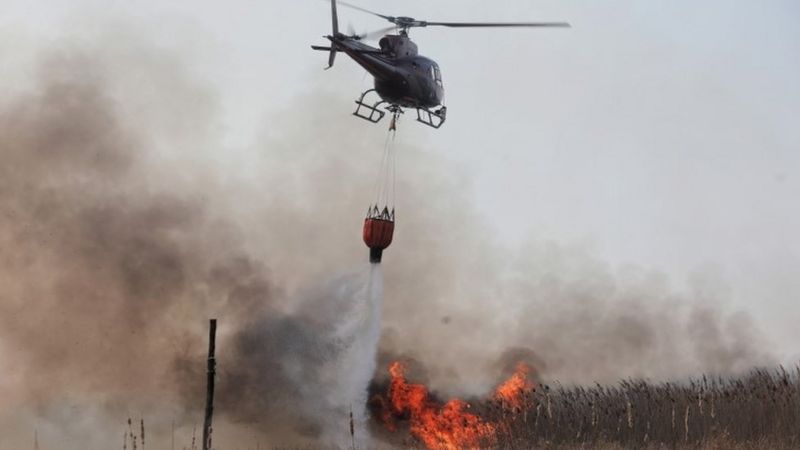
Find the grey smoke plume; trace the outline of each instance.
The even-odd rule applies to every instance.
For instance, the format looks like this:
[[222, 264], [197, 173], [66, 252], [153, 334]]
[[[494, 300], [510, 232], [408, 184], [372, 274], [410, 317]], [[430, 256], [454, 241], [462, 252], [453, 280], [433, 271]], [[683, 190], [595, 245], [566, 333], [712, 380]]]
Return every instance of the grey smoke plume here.
[[[215, 441], [219, 446], [336, 441], [346, 427], [345, 396], [358, 403], [374, 361], [359, 361], [379, 332], [367, 318], [381, 310], [362, 309], [366, 272], [342, 278], [367, 258], [358, 234], [379, 161], [383, 129], [356, 126], [342, 110], [350, 101], [332, 93], [316, 92], [265, 125], [263, 136], [250, 148], [231, 157], [235, 163], [219, 164], [213, 91], [194, 80], [177, 59], [142, 44], [114, 41], [114, 51], [74, 48], [44, 55], [38, 79], [30, 90], [0, 98], [0, 336], [0, 432], [9, 448], [23, 448], [38, 425], [42, 442], [57, 435], [65, 448], [90, 449], [117, 445], [127, 415], [145, 414], [155, 441], [167, 439], [173, 419], [185, 444], [201, 411], [206, 318], [220, 317], [220, 378]], [[582, 249], [534, 240], [506, 250], [491, 240], [492, 230], [471, 204], [468, 178], [454, 165], [412, 144], [413, 126], [400, 123], [398, 223], [395, 242], [383, 258], [386, 282], [381, 350], [384, 355], [407, 355], [420, 363], [433, 387], [447, 394], [478, 393], [492, 385], [511, 350], [537, 361], [540, 376], [572, 381], [608, 381], [623, 376], [674, 377], [705, 370], [729, 373], [770, 359], [766, 347], [746, 316], [727, 314], [713, 292], [676, 292], [662, 276], [637, 269], [618, 271]], [[353, 352], [336, 337], [366, 336]]]

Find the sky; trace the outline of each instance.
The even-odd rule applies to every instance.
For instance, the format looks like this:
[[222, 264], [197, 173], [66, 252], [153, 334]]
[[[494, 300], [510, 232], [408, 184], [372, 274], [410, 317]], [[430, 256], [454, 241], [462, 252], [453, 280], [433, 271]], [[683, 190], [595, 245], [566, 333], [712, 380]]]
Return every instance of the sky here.
[[[792, 365], [799, 361], [800, 217], [795, 196], [800, 192], [800, 132], [795, 122], [800, 113], [800, 6], [795, 2], [579, 1], [352, 0], [375, 11], [427, 20], [569, 21], [572, 29], [504, 30], [417, 29], [411, 33], [421, 52], [441, 64], [449, 119], [439, 131], [415, 123], [407, 112], [398, 129], [398, 231], [386, 257], [386, 297], [380, 358], [409, 353], [428, 369], [432, 388], [459, 395], [476, 392], [495, 381], [492, 363], [514, 345], [531, 346], [549, 376], [613, 382], [621, 376], [682, 376], [688, 371], [737, 369], [775, 356]], [[19, 442], [29, 442], [31, 424], [50, 437], [62, 421], [74, 448], [108, 448], [105, 435], [86, 432], [104, 422], [113, 431], [135, 391], [134, 407], [164, 415], [148, 419], [166, 436], [170, 413], [153, 406], [165, 391], [152, 367], [128, 362], [148, 360], [168, 373], [177, 352], [204, 339], [205, 317], [224, 311], [223, 324], [261, 314], [286, 325], [292, 340], [308, 328], [276, 313], [300, 301], [332, 322], [351, 320], [326, 295], [335, 282], [313, 284], [367, 254], [359, 238], [365, 176], [380, 159], [387, 124], [373, 125], [352, 117], [353, 100], [372, 83], [363, 70], [342, 54], [332, 70], [324, 71], [328, 55], [309, 49], [330, 32], [330, 7], [325, 1], [194, 1], [6, 0], [0, 4], [0, 126], [0, 148], [11, 163], [0, 167], [0, 200], [36, 217], [54, 185], [65, 200], [42, 215], [64, 220], [43, 223], [44, 238], [15, 232], [28, 227], [26, 220], [0, 222], [4, 267], [0, 322], [0, 391], [31, 409], [28, 419], [13, 405], [0, 412], [0, 430], [19, 431]], [[275, 355], [296, 357], [295, 346], [256, 333], [252, 353], [225, 351], [231, 362], [242, 356], [255, 363], [220, 365], [252, 372], [253, 386], [263, 389]], [[92, 173], [94, 144], [132, 164], [129, 177], [118, 177], [115, 164]], [[115, 238], [101, 239], [81, 221], [111, 202], [119, 220], [97, 220]], [[342, 8], [340, 22], [360, 32], [385, 27], [377, 18]], [[41, 88], [65, 80], [98, 88], [77, 92], [77, 103]], [[66, 149], [54, 165], [40, 140], [59, 139]], [[170, 254], [181, 263], [190, 282], [170, 278]], [[143, 332], [135, 319], [152, 309], [159, 312]], [[130, 270], [148, 291], [126, 290]], [[270, 419], [258, 405], [233, 411]], [[221, 330], [225, 343], [251, 328]], [[75, 415], [75, 405], [99, 405], [85, 416]], [[202, 374], [177, 373], [180, 386]], [[127, 266], [152, 252], [162, 257]], [[219, 264], [236, 276], [206, 270]], [[301, 402], [323, 415], [316, 402]], [[61, 123], [75, 132], [61, 136]], [[238, 429], [219, 427], [232, 437]], [[80, 440], [93, 435], [93, 447]]]
[[[790, 1], [668, 1], [642, 2], [615, 0], [603, 2], [509, 0], [501, 2], [443, 0], [439, 2], [363, 0], [360, 5], [390, 15], [406, 15], [429, 20], [538, 20], [571, 22], [572, 29], [534, 30], [414, 30], [412, 36], [423, 54], [440, 62], [447, 91], [448, 123], [438, 132], [406, 119], [401, 125], [400, 177], [418, 168], [402, 165], [402, 141], [412, 141], [448, 160], [453, 170], [470, 174], [469, 195], [490, 225], [490, 237], [512, 248], [530, 240], [577, 243], [617, 267], [636, 266], [665, 272], [678, 285], [695, 283], [699, 274], [727, 292], [732, 306], [752, 313], [785, 359], [797, 355], [800, 279], [800, 215], [796, 198], [800, 188], [800, 131], [795, 120], [800, 114], [800, 5]], [[65, 36], [90, 43], [111, 28], [131, 29], [179, 55], [193, 76], [214, 87], [221, 112], [218, 124], [227, 149], [218, 156], [220, 166], [241, 165], [244, 174], [251, 145], [270, 118], [281, 114], [297, 96], [314, 91], [335, 92], [352, 99], [371, 85], [363, 70], [341, 55], [334, 70], [323, 72], [327, 56], [309, 49], [330, 31], [329, 6], [323, 1], [139, 1], [51, 0], [32, 2], [10, 0], [0, 5], [0, 51], [7, 56], [0, 77], [25, 82], [28, 53], [13, 49], [57, 44]], [[384, 27], [378, 18], [342, 9], [340, 22], [361, 31]], [[378, 136], [368, 123], [353, 118], [348, 127]], [[350, 115], [351, 101], [324, 105]]]

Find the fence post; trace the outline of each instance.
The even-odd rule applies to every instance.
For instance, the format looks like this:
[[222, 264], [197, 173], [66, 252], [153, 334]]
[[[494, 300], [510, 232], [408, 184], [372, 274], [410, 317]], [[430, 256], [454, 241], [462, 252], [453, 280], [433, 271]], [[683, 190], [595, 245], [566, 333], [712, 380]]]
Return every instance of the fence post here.
[[209, 340], [207, 367], [207, 390], [205, 410], [205, 415], [203, 431], [203, 450], [211, 450], [212, 419], [213, 413], [214, 392], [215, 370], [216, 366], [215, 355], [216, 319], [210, 319]]

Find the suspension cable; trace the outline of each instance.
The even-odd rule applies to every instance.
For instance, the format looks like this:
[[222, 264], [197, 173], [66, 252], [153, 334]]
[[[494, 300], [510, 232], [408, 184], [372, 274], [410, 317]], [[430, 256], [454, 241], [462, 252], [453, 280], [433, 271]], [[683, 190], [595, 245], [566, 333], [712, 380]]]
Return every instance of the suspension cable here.
[[391, 152], [392, 162], [391, 166], [392, 172], [391, 177], [392, 189], [391, 208], [392, 212], [394, 211], [396, 199], [397, 171], [397, 153], [396, 134], [396, 130], [392, 130], [392, 147]]
[[376, 198], [375, 203], [376, 207], [380, 203], [383, 192], [385, 181], [385, 174], [387, 167], [390, 151], [390, 140], [391, 134], [387, 133], [384, 146], [382, 158], [376, 181], [375, 182], [375, 188], [374, 190]]
[[[382, 204], [389, 212], [392, 217], [393, 215], [396, 198], [397, 183], [396, 179], [397, 175], [396, 163], [397, 159], [396, 154], [396, 124], [399, 117], [399, 112], [393, 111], [392, 121], [386, 136], [380, 168], [375, 185], [375, 206], [379, 211]], [[373, 211], [371, 206], [369, 215]]]

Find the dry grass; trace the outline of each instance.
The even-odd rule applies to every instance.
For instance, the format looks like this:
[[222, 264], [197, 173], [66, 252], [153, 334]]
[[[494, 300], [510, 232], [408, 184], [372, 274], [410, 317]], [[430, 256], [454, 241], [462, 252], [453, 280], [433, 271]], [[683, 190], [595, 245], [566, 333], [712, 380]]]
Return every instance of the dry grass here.
[[506, 449], [552, 448], [650, 449], [673, 448], [712, 449], [800, 449], [800, 369], [791, 374], [782, 368], [775, 370], [755, 370], [741, 378], [704, 377], [683, 383], [668, 383], [654, 384], [643, 381], [625, 380], [614, 386], [572, 387], [540, 386], [536, 391], [526, 394], [526, 406], [513, 411], [494, 401], [487, 402], [479, 406], [486, 418], [500, 424], [496, 446]]

